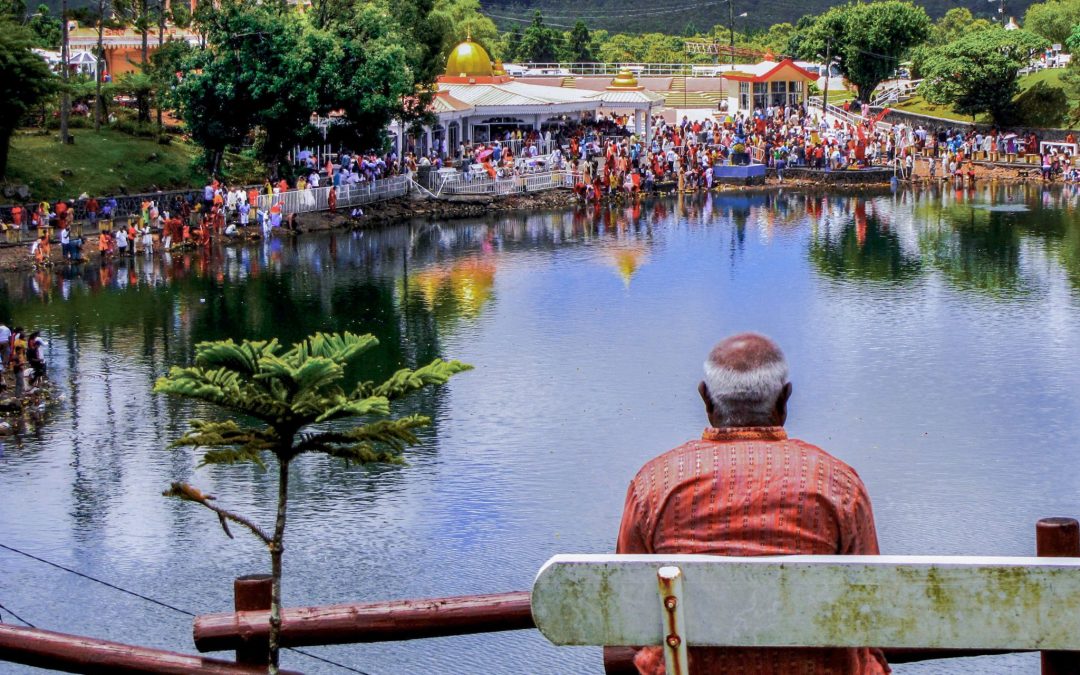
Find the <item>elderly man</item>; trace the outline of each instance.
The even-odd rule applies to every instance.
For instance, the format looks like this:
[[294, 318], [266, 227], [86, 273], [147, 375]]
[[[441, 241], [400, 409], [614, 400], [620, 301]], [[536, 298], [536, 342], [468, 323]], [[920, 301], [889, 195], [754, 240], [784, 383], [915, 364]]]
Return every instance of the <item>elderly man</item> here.
[[[709, 423], [702, 436], [649, 461], [638, 473], [628, 488], [616, 552], [627, 554], [707, 554], [731, 556], [754, 556], [790, 554], [877, 555], [878, 547], [870, 500], [862, 481], [852, 468], [812, 444], [788, 438], [784, 428], [791, 389], [785, 358], [779, 348], [765, 336], [749, 333], [733, 336], [715, 345], [704, 365], [705, 378], [698, 387]], [[703, 648], [690, 650], [691, 673], [774, 675], [878, 674], [891, 672], [881, 652], [871, 649], [819, 649]], [[665, 672], [660, 647], [639, 649], [634, 661], [639, 673], [653, 675]], [[721, 613], [716, 621], [729, 620]]]

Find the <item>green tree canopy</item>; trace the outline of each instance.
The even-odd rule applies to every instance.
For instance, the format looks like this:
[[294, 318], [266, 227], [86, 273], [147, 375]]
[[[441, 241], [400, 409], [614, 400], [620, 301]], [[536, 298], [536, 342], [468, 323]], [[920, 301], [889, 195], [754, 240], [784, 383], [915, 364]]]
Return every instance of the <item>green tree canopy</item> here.
[[6, 170], [11, 136], [26, 113], [53, 90], [56, 79], [43, 59], [32, 51], [34, 40], [31, 31], [7, 19], [0, 19], [0, 100], [5, 101], [0, 107], [0, 178], [4, 177]]
[[575, 23], [566, 40], [567, 47], [565, 57], [567, 61], [582, 63], [595, 61], [592, 51], [592, 46], [590, 33], [584, 21], [578, 19]]
[[933, 24], [927, 43], [931, 46], [942, 46], [956, 39], [969, 32], [974, 32], [988, 28], [993, 24], [985, 19], [976, 19], [968, 7], [955, 7], [946, 12], [943, 17]]
[[224, 150], [254, 133], [259, 156], [273, 171], [288, 150], [314, 133], [309, 121], [311, 114], [344, 111], [343, 122], [332, 127], [341, 140], [357, 148], [378, 147], [383, 141], [381, 131], [392, 117], [410, 121], [424, 116], [432, 95], [430, 85], [445, 66], [440, 18], [432, 16], [433, 0], [406, 0], [392, 4], [379, 0], [343, 0], [321, 21], [317, 11], [301, 14], [284, 5], [224, 0], [216, 11], [198, 17], [208, 46], [187, 61], [183, 79], [177, 90], [181, 113], [195, 141], [207, 151], [208, 166], [214, 170]]
[[1025, 13], [1023, 29], [1046, 38], [1051, 43], [1064, 43], [1071, 34], [1073, 30], [1080, 22], [1080, 0], [1048, 0], [1044, 2], [1032, 4]]
[[[471, 367], [456, 361], [436, 360], [418, 369], [400, 369], [383, 383], [361, 382], [349, 388], [346, 384], [346, 369], [359, 364], [363, 356], [379, 343], [373, 335], [318, 333], [286, 349], [275, 340], [234, 342], [230, 340], [197, 343], [194, 366], [173, 368], [154, 385], [156, 392], [213, 404], [230, 414], [224, 421], [192, 420], [191, 430], [172, 445], [203, 449], [202, 465], [256, 464], [263, 467], [267, 458], [278, 464], [277, 511], [273, 531], [268, 531], [251, 520], [212, 503], [214, 498], [187, 484], [174, 482], [164, 495], [203, 505], [215, 513], [226, 534], [232, 538], [229, 523], [241, 526], [257, 537], [270, 551], [273, 584], [269, 644], [271, 673], [277, 673], [281, 619], [281, 584], [290, 464], [306, 454], [321, 454], [356, 464], [383, 462], [402, 463], [402, 450], [418, 442], [414, 431], [431, 423], [429, 419], [417, 414], [391, 418], [391, 403], [415, 391], [446, 383], [450, 377]], [[359, 426], [347, 426], [346, 419], [365, 421]]]
[[525, 30], [516, 53], [518, 59], [533, 62], [554, 62], [558, 60], [559, 52], [563, 36], [557, 31], [545, 25], [540, 10], [535, 10], [531, 24]]
[[920, 90], [927, 100], [940, 104], [950, 104], [959, 113], [974, 116], [988, 112], [997, 123], [1008, 123], [1014, 107], [1013, 99], [1018, 89], [1018, 70], [1029, 62], [1033, 52], [1046, 46], [1047, 39], [1024, 30], [1007, 31], [1000, 27], [993, 27], [989, 29], [967, 34], [941, 47], [929, 51], [922, 66], [922, 73], [925, 78]]
[[492, 20], [481, 13], [481, 7], [478, 0], [435, 0], [431, 15], [431, 20], [437, 33], [442, 36], [437, 51], [445, 58], [452, 49], [469, 37], [486, 49], [493, 58], [500, 59], [506, 57], [497, 28]]
[[60, 46], [62, 29], [59, 18], [52, 15], [48, 5], [41, 4], [30, 19], [27, 24], [33, 35], [34, 46], [49, 49], [55, 49]]
[[909, 50], [928, 38], [930, 31], [930, 19], [922, 8], [902, 0], [885, 0], [878, 2], [848, 4], [831, 8], [799, 32], [791, 42], [796, 55], [811, 61], [831, 50], [842, 74], [855, 85], [861, 98], [867, 100], [880, 82], [889, 77]]

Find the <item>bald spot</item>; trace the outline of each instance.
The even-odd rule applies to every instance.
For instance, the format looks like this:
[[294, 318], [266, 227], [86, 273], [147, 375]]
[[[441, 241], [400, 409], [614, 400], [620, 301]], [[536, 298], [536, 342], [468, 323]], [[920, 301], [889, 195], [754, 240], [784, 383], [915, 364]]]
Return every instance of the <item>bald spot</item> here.
[[742, 333], [727, 338], [713, 347], [708, 358], [709, 362], [721, 368], [727, 368], [736, 372], [747, 372], [784, 362], [783, 354], [777, 345], [767, 337], [756, 333]]

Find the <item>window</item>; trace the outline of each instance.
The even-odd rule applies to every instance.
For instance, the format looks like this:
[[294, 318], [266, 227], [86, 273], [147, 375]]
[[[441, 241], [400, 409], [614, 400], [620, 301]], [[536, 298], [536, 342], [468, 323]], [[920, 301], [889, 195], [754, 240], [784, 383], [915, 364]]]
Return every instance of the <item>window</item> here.
[[801, 81], [795, 81], [790, 83], [788, 98], [789, 106], [796, 107], [802, 103], [804, 87], [804, 83]]
[[768, 103], [768, 83], [760, 82], [754, 82], [754, 105], [755, 109], [763, 109], [767, 107]]
[[775, 81], [771, 83], [772, 95], [770, 99], [771, 105], [775, 107], [781, 107], [786, 104], [787, 92], [787, 81]]
[[739, 110], [750, 110], [750, 84], [747, 82], [739, 82]]

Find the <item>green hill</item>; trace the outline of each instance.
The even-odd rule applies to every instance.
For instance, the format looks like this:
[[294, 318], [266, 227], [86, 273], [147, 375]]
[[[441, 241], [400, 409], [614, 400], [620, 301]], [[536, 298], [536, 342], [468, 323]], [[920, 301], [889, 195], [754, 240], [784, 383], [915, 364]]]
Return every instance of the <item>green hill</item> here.
[[[662, 32], [680, 34], [689, 26], [695, 31], [705, 32], [715, 25], [728, 26], [729, 11], [727, 0], [672, 0], [666, 4], [643, 1], [627, 2], [620, 0], [481, 0], [483, 11], [491, 16], [502, 29], [509, 29], [516, 21], [527, 24], [536, 8], [542, 11], [546, 23], [570, 27], [580, 17], [589, 27], [624, 32]], [[845, 4], [842, 0], [734, 0], [734, 14], [748, 13], [746, 17], [737, 19], [736, 31], [766, 29], [773, 24], [785, 22], [794, 24], [803, 15], [816, 15], [834, 5]], [[984, 0], [916, 0], [916, 4], [922, 5], [932, 18], [938, 18], [951, 8], [966, 6], [978, 17], [991, 18], [997, 14], [998, 3], [991, 4]], [[1006, 15], [1020, 19], [1033, 0], [1012, 0], [1005, 3]]]
[[[483, 11], [491, 16], [502, 30], [508, 30], [515, 23], [528, 24], [535, 9], [541, 9], [547, 23], [556, 27], [571, 27], [578, 18], [583, 19], [591, 29], [598, 28], [616, 32], [662, 32], [681, 35], [688, 26], [696, 32], [705, 32], [715, 25], [728, 26], [729, 11], [727, 0], [674, 0], [660, 4], [644, 0], [626, 2], [622, 0], [481, 0]], [[816, 15], [834, 5], [843, 4], [846, 0], [733, 0], [735, 14], [747, 13], [747, 17], [737, 19], [736, 31], [766, 29], [773, 24], [785, 22], [794, 24], [803, 15]], [[997, 15], [998, 3], [985, 0], [915, 0], [934, 20], [953, 7], [968, 7], [976, 17], [991, 18]], [[1036, 0], [1005, 0], [1006, 15], [1022, 20], [1025, 10]], [[69, 6], [73, 8], [96, 5], [95, 0], [69, 0]], [[43, 0], [57, 12], [61, 0]], [[41, 2], [30, 0], [26, 3], [32, 12]]]

